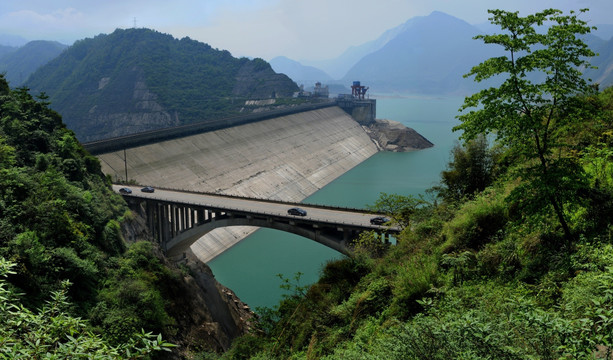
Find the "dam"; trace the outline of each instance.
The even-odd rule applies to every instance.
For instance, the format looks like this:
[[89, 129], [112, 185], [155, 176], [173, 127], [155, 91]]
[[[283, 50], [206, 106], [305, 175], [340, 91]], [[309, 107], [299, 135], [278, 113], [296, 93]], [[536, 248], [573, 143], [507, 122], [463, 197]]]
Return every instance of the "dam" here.
[[[150, 185], [176, 189], [276, 200], [299, 202], [323, 187], [336, 178], [367, 159], [379, 150], [358, 122], [337, 105], [308, 111], [295, 113], [246, 124], [105, 153], [98, 154], [104, 172], [117, 181], [133, 180], [140, 185]], [[200, 261], [207, 262], [258, 229], [253, 227], [238, 226], [227, 228], [216, 229], [204, 236], [190, 247]]]

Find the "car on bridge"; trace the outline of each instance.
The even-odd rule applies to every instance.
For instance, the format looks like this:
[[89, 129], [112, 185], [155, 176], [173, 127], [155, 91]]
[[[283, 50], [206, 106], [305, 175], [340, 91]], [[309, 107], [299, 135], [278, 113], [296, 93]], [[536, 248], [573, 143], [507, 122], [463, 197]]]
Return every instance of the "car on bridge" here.
[[378, 216], [370, 219], [370, 223], [373, 225], [382, 225], [390, 221], [388, 218], [382, 216]]
[[156, 190], [152, 187], [148, 186], [144, 187], [140, 190], [143, 192], [150, 193], [152, 193]]
[[124, 194], [131, 194], [132, 192], [133, 191], [129, 188], [124, 188], [126, 187], [119, 189], [119, 193]]
[[308, 213], [304, 210], [300, 208], [291, 208], [286, 212], [290, 215], [302, 216], [306, 216], [307, 214]]

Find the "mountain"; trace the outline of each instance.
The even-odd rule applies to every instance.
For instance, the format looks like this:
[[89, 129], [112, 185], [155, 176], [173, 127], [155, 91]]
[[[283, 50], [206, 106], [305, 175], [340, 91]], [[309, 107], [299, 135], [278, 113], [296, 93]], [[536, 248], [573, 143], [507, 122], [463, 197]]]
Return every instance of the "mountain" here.
[[329, 74], [335, 79], [342, 79], [346, 74], [348, 70], [365, 56], [374, 52], [380, 49], [391, 40], [404, 31], [409, 22], [408, 22], [386, 31], [376, 39], [357, 46], [352, 46], [350, 47], [338, 57], [334, 59], [314, 61], [305, 61], [304, 63], [315, 67], [324, 71]]
[[463, 74], [467, 73], [472, 67], [486, 59], [501, 54], [495, 49], [485, 46], [479, 41], [473, 40], [474, 36], [480, 33], [478, 29], [462, 20], [440, 12], [434, 12], [428, 16], [412, 18], [402, 27], [403, 31], [384, 45], [381, 49], [364, 57], [350, 69], [344, 79], [346, 81], [358, 80], [379, 92], [410, 92], [440, 94], [463, 93], [476, 89], [472, 79], [463, 79]]
[[[347, 49], [342, 55], [335, 59], [318, 61], [304, 61], [310, 68], [323, 69], [341, 84], [351, 84], [353, 80], [358, 80], [379, 92], [392, 91], [406, 92], [451, 93], [476, 88], [472, 81], [462, 77], [471, 67], [496, 53], [471, 38], [480, 33], [477, 28], [459, 19], [440, 12], [434, 12], [428, 16], [412, 18], [400, 25], [385, 32], [376, 39]], [[299, 69], [307, 66], [288, 59], [292, 64], [292, 69]], [[287, 69], [288, 74], [295, 74]]]
[[306, 86], [313, 86], [316, 82], [329, 83], [333, 79], [327, 74], [321, 70], [311, 66], [307, 66], [283, 56], [279, 56], [270, 60], [270, 64], [276, 73], [282, 73], [288, 76], [298, 84], [302, 84]]
[[60, 113], [68, 127], [73, 130], [81, 141], [89, 141], [238, 114], [245, 100], [291, 96], [299, 87], [285, 75], [275, 73], [267, 62], [261, 59], [234, 58], [228, 51], [214, 49], [207, 44], [186, 38], [180, 39], [148, 29], [119, 29], [110, 34], [105, 34], [77, 41], [57, 57], [33, 73], [26, 83], [33, 93], [44, 92], [48, 95], [52, 108]]
[[59, 55], [68, 46], [55, 41], [31, 41], [23, 46], [3, 55], [0, 55], [0, 72], [6, 72], [6, 78], [12, 87], [17, 87], [22, 85], [28, 77], [31, 74], [37, 69]]
[[14, 47], [19, 47], [25, 45], [28, 41], [24, 38], [20, 36], [13, 35], [7, 34], [0, 34], [0, 45]]
[[3, 45], [0, 45], [0, 59], [4, 56], [13, 52], [17, 50], [17, 48], [15, 47]]
[[[339, 57], [333, 60], [309, 61], [304, 63], [324, 70], [335, 78], [337, 83], [348, 84], [355, 80], [359, 80], [376, 92], [392, 92], [466, 95], [486, 86], [496, 85], [497, 81], [491, 80], [478, 84], [471, 78], [462, 78], [474, 66], [491, 57], [504, 55], [500, 47], [484, 45], [482, 41], [474, 40], [473, 36], [483, 33], [491, 34], [501, 32], [498, 27], [489, 23], [471, 25], [464, 21], [441, 12], [435, 11], [428, 16], [411, 18], [406, 22], [385, 32], [378, 38], [358, 46], [351, 47]], [[596, 25], [597, 29], [583, 39], [599, 56], [591, 62], [599, 68], [586, 70], [586, 76], [600, 83], [602, 87], [613, 85], [613, 80], [609, 79], [613, 70], [613, 59], [610, 54], [613, 50], [613, 42], [609, 40], [613, 34], [613, 25]]]
[[605, 40], [610, 40], [613, 36], [613, 24], [600, 24], [594, 26], [598, 29], [592, 30], [592, 34], [593, 34]]
[[591, 59], [591, 65], [596, 67], [596, 69], [587, 69], [584, 71], [584, 75], [595, 83], [599, 83], [600, 90], [613, 85], [613, 37], [609, 41], [597, 41], [587, 42], [591, 49], [599, 55]]

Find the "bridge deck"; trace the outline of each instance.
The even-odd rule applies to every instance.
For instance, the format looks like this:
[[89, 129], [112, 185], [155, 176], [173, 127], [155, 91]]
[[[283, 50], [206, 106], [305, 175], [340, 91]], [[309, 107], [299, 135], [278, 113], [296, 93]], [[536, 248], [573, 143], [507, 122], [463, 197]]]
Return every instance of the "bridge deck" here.
[[[133, 193], [128, 195], [128, 197], [148, 199], [177, 204], [204, 206], [208, 208], [215, 208], [221, 211], [237, 211], [249, 213], [292, 218], [299, 218], [304, 221], [311, 221], [326, 224], [335, 224], [359, 228], [376, 230], [387, 229], [393, 233], [400, 229], [370, 224], [370, 219], [382, 215], [370, 212], [342, 208], [324, 207], [300, 203], [278, 202], [259, 199], [253, 199], [229, 196], [180, 191], [156, 189], [154, 193], [141, 192], [139, 187], [132, 187]], [[306, 211], [307, 215], [303, 217], [288, 215], [287, 210], [294, 207], [298, 207]], [[117, 192], [121, 188], [127, 186], [113, 185], [113, 189]]]

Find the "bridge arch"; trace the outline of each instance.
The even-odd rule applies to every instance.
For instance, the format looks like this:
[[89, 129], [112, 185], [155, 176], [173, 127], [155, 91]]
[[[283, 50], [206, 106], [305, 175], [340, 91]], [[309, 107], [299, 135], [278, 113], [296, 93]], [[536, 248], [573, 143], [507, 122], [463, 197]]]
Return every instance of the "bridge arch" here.
[[212, 220], [182, 232], [165, 244], [165, 249], [168, 256], [176, 256], [181, 254], [187, 250], [192, 244], [207, 233], [217, 228], [236, 226], [252, 226], [273, 229], [295, 234], [317, 242], [323, 245], [333, 249], [345, 255], [349, 255], [351, 251], [349, 243], [352, 236], [358, 235], [356, 231], [344, 231], [342, 239], [337, 236], [330, 235], [326, 230], [295, 224], [282, 222], [266, 219], [260, 219], [243, 217], [227, 216], [220, 216]]

